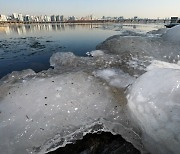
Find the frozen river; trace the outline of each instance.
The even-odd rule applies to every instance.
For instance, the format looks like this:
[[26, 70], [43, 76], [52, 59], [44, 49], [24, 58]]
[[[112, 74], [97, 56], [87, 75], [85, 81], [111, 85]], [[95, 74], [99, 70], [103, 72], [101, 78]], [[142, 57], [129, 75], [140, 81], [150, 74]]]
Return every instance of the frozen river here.
[[[66, 25], [63, 30], [57, 25], [50, 28], [34, 28], [38, 25], [29, 25], [32, 29], [28, 31], [27, 26], [20, 30], [16, 27], [9, 27], [9, 31], [2, 31], [4, 36], [1, 40], [1, 47], [2, 55], [1, 64], [2, 70], [9, 71], [4, 74], [11, 72], [6, 66], [4, 62], [12, 62], [10, 68], [16, 68], [23, 71], [15, 71], [7, 75], [0, 80], [0, 148], [2, 154], [26, 153], [28, 154], [37, 153], [41, 154], [51, 152], [83, 138], [88, 138], [88, 134], [104, 132], [109, 132], [114, 135], [121, 135], [123, 139], [130, 143], [141, 153], [162, 154], [179, 154], [180, 150], [180, 133], [179, 129], [180, 125], [180, 45], [180, 25], [170, 29], [159, 29], [164, 25]], [[122, 149], [120, 145], [113, 141], [111, 144], [103, 148], [99, 153], [107, 153], [112, 152], [118, 154]], [[93, 145], [92, 148], [81, 151], [79, 153], [93, 153]], [[32, 62], [37, 63], [32, 70], [29, 66]], [[91, 45], [86, 49], [82, 50], [86, 43]], [[128, 146], [126, 153], [134, 151]], [[109, 152], [105, 151], [109, 146], [112, 147]], [[24, 58], [28, 65], [26, 66], [23, 60]], [[35, 69], [39, 66], [44, 66], [40, 69]], [[27, 52], [32, 54], [26, 56]], [[43, 64], [47, 64], [46, 68]]]

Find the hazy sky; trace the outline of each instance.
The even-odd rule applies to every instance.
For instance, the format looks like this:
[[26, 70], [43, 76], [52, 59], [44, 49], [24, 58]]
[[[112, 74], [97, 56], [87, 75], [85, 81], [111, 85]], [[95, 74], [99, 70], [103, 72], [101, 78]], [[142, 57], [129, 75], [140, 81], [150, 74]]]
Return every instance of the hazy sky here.
[[173, 16], [179, 16], [180, 18], [180, 0], [0, 0], [0, 14], [10, 14], [14, 12], [33, 15], [38, 14], [36, 15], [45, 14], [49, 15], [54, 14], [64, 14], [62, 15], [69, 16], [74, 15], [78, 17], [81, 16], [85, 16], [91, 14], [95, 15], [96, 17], [107, 16], [123, 16], [127, 18], [135, 16], [142, 17], [154, 18], [161, 17], [161, 18]]

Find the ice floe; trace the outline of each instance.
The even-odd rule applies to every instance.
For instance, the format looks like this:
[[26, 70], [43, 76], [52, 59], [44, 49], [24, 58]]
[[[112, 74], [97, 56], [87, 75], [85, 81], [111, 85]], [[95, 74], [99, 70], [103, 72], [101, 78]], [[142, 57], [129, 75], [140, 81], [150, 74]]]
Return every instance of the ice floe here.
[[[27, 74], [33, 74], [28, 72], [24, 77], [10, 75], [16, 82], [7, 83], [11, 81], [11, 78], [7, 78], [7, 82], [3, 82], [0, 90], [5, 92], [1, 95], [0, 110], [0, 135], [1, 137], [0, 142], [1, 154], [24, 153], [45, 153], [55, 149], [60, 146], [63, 146], [72, 141], [83, 138], [83, 133], [89, 132], [91, 125], [101, 122], [105, 131], [112, 131], [104, 124], [116, 122], [126, 123], [122, 113], [123, 108], [121, 107], [126, 103], [123, 101], [123, 93], [119, 94], [117, 90], [110, 87], [104, 82], [100, 81], [95, 77], [93, 75], [82, 72], [70, 73], [46, 77], [34, 75], [31, 77]], [[126, 134], [126, 138], [128, 139], [129, 129]], [[129, 141], [133, 142], [130, 138]], [[117, 134], [117, 131], [113, 132]]]

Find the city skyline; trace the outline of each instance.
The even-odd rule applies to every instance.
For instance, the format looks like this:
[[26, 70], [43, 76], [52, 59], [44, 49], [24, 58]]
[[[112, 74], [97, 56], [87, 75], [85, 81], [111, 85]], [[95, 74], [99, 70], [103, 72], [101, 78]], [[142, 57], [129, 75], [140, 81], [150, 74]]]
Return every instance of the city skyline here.
[[49, 15], [54, 14], [62, 14], [65, 16], [75, 16], [79, 17], [88, 15], [92, 14], [97, 17], [99, 18], [103, 16], [123, 16], [126, 18], [130, 18], [134, 16], [137, 16], [143, 18], [158, 18], [156, 17], [164, 18], [168, 18], [172, 16], [179, 16], [180, 18], [180, 12], [178, 6], [180, 5], [180, 1], [178, 0], [171, 0], [173, 1], [165, 0], [153, 0], [149, 1], [139, 0], [134, 1], [134, 0], [98, 0], [99, 1], [91, 0], [75, 0], [77, 1], [69, 0], [59, 0], [61, 1], [55, 0], [48, 1], [46, 0], [37, 0], [39, 1], [31, 0], [32, 1], [17, 0], [11, 3], [7, 1], [5, 2], [1, 0], [0, 1], [0, 6], [1, 14], [11, 14], [14, 12], [18, 12], [24, 14], [38, 15], [45, 14]]
[[135, 16], [131, 18], [124, 18], [123, 16], [117, 17], [108, 17], [104, 16], [100, 18], [97, 18], [92, 15], [90, 15], [78, 18], [74, 16], [64, 17], [64, 15], [50, 15], [52, 16], [44, 15], [39, 15], [41, 16], [35, 15], [36, 16], [30, 15], [24, 15], [20, 13], [13, 13], [10, 15], [6, 15], [0, 14], [0, 21], [1, 23], [5, 22], [16, 23], [44, 23], [57, 22], [61, 23], [72, 22], [109, 22], [129, 22], [148, 23], [152, 23], [161, 22], [165, 23], [170, 21], [171, 20], [172, 20], [177, 23], [178, 17], [174, 17], [161, 19], [162, 18], [155, 19], [145, 18], [141, 18], [137, 16]]

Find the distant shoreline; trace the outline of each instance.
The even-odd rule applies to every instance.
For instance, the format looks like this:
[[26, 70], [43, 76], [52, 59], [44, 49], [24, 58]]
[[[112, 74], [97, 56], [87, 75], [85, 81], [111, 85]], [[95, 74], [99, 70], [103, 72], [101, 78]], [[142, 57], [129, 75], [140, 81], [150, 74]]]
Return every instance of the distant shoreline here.
[[81, 20], [69, 21], [65, 21], [61, 22], [63, 21], [47, 22], [37, 22], [31, 21], [33, 22], [27, 21], [29, 22], [19, 21], [0, 21], [0, 25], [9, 24], [59, 24], [70, 23], [74, 24], [79, 23], [95, 24], [102, 23], [127, 23], [142, 24], [160, 23], [170, 23], [170, 20], [160, 19], [159, 20], [155, 19], [146, 19], [148, 20], [142, 19], [137, 20], [129, 19], [125, 19], [121, 20], [94, 20]]

